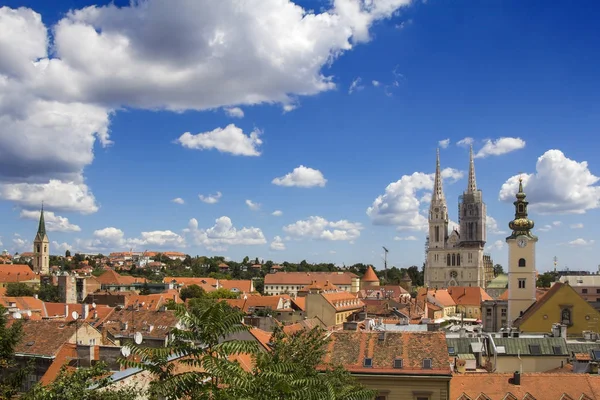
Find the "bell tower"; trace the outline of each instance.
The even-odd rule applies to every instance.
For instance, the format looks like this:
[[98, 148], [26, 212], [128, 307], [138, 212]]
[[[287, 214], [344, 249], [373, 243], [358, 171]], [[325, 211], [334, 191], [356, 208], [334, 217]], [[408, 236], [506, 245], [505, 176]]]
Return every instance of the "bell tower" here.
[[536, 301], [536, 279], [535, 256], [535, 249], [538, 238], [531, 231], [534, 226], [534, 222], [528, 218], [528, 202], [525, 200], [526, 196], [523, 189], [522, 179], [520, 177], [519, 182], [519, 187], [514, 204], [515, 208], [515, 218], [508, 224], [513, 233], [506, 240], [509, 252], [508, 263], [508, 274], [509, 278], [508, 289], [508, 322], [510, 326], [528, 307]]
[[448, 234], [448, 221], [449, 221], [446, 201], [443, 188], [440, 164], [439, 148], [437, 151], [436, 168], [433, 192], [429, 210], [429, 248], [444, 248]]
[[36, 236], [33, 243], [33, 271], [41, 275], [49, 275], [49, 240], [46, 231], [43, 206], [42, 206], [38, 229]]

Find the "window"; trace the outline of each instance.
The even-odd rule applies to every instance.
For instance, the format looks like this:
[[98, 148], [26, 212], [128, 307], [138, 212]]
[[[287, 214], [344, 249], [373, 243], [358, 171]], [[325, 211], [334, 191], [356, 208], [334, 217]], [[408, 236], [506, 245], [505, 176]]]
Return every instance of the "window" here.
[[541, 346], [536, 344], [532, 344], [530, 345], [529, 346], [529, 350], [531, 355], [540, 355], [542, 354], [541, 350]]
[[401, 359], [395, 359], [394, 362], [393, 366], [395, 369], [399, 369], [403, 368], [403, 360]]
[[520, 258], [518, 262], [518, 266], [521, 267], [526, 267], [526, 260], [524, 258]]
[[593, 354], [595, 360], [596, 358], [596, 360], [600, 359], [600, 350], [593, 350], [592, 352]]
[[460, 258], [461, 260], [460, 254], [457, 254], [457, 266], [460, 266]]
[[380, 332], [382, 333], [379, 333], [378, 337], [378, 341], [380, 341], [380, 342], [385, 340], [385, 332]]
[[582, 289], [582, 293], [585, 294], [589, 293], [588, 292], [588, 290], [589, 289], [586, 288]]
[[526, 286], [526, 278], [521, 278], [519, 279], [518, 280], [518, 288], [520, 289], [524, 289]]
[[518, 212], [520, 213], [524, 213], [524, 206], [522, 203], [518, 205]]
[[451, 266], [451, 255], [449, 254], [447, 254], [447, 266]]
[[554, 346], [552, 347], [553, 349], [553, 354], [558, 355], [562, 355], [563, 353], [561, 346]]
[[430, 359], [424, 359], [422, 363], [422, 368], [425, 369], [432, 369], [432, 360]]
[[596, 289], [596, 293], [599, 294], [600, 294], [600, 289]]
[[491, 308], [487, 308], [486, 310], [486, 314], [487, 316], [491, 316], [492, 315], [492, 311]]
[[364, 367], [372, 367], [372, 358], [364, 358], [364, 362], [363, 363]]
[[455, 353], [455, 348], [453, 347], [448, 347], [448, 352], [450, 355], [454, 355]]
[[506, 308], [502, 308], [501, 311], [501, 317], [506, 317], [507, 315], [507, 310]]
[[452, 254], [452, 266], [455, 266], [456, 264], [456, 255], [454, 254]]

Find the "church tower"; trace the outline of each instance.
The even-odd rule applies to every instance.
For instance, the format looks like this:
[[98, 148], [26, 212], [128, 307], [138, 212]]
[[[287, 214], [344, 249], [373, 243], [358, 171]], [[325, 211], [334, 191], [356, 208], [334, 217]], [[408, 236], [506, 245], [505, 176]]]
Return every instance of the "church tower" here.
[[508, 224], [513, 233], [506, 240], [509, 252], [508, 264], [508, 274], [509, 278], [508, 291], [508, 321], [511, 325], [527, 308], [536, 301], [536, 279], [535, 256], [535, 247], [538, 239], [531, 231], [534, 226], [534, 222], [528, 218], [526, 195], [523, 190], [522, 179], [519, 179], [519, 187], [515, 203], [515, 219]]
[[49, 275], [49, 240], [46, 231], [43, 207], [42, 205], [38, 229], [36, 236], [33, 243], [33, 271], [41, 275]]
[[461, 247], [483, 248], [486, 242], [486, 206], [482, 198], [482, 191], [477, 189], [472, 146], [470, 147], [470, 158], [468, 184], [466, 191], [463, 192], [459, 206], [459, 218], [461, 242]]

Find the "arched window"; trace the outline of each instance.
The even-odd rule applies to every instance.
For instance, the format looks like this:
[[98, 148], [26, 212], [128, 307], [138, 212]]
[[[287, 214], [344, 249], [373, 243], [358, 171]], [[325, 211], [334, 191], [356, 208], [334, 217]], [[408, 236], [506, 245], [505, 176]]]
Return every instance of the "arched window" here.
[[447, 266], [451, 266], [451, 255], [449, 254], [447, 254]]
[[37, 245], [37, 251], [38, 253], [41, 252], [40, 247], [40, 245]]
[[526, 260], [524, 258], [520, 258], [518, 262], [518, 266], [521, 267], [525, 267], [526, 265]]
[[456, 264], [456, 255], [454, 254], [452, 254], [452, 266], [455, 266]]
[[520, 213], [524, 213], [524, 206], [522, 203], [518, 205], [518, 212]]
[[460, 266], [460, 263], [461, 259], [460, 254], [457, 254], [457, 266]]
[[440, 231], [439, 226], [436, 226], [435, 229], [435, 241], [438, 242], [440, 241], [440, 237], [439, 233]]

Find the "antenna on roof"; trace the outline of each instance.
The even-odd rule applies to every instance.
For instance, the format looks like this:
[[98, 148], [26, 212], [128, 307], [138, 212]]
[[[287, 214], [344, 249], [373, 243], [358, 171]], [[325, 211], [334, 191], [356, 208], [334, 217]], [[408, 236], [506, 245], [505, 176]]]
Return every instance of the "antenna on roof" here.
[[389, 251], [385, 246], [382, 246], [382, 247], [384, 250], [384, 275], [387, 285], [387, 255]]

